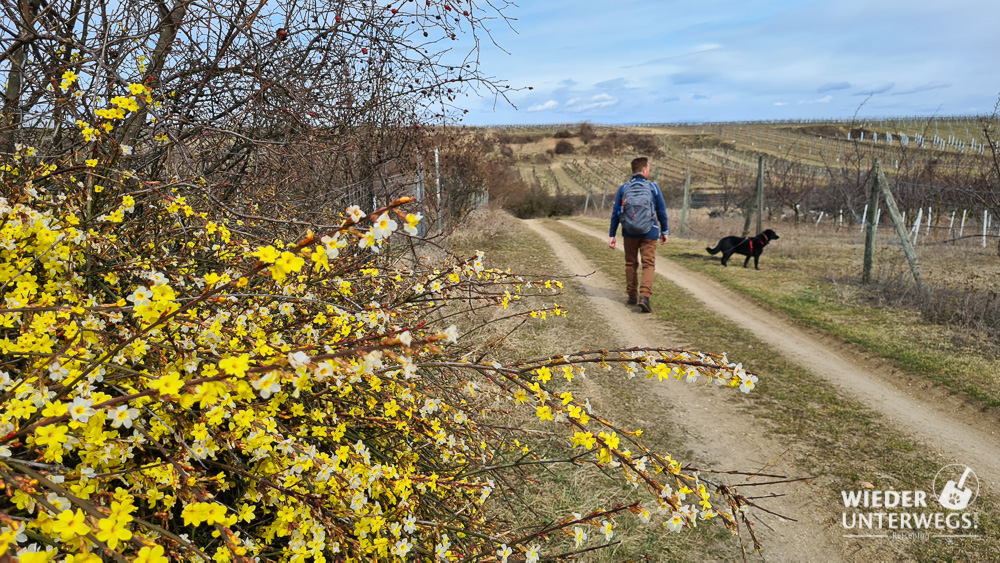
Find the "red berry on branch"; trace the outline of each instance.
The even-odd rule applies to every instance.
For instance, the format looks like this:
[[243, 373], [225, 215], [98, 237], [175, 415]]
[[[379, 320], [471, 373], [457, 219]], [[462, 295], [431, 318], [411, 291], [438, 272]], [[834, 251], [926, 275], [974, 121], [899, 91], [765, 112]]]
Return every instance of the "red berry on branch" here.
[[342, 21], [340, 16], [338, 15], [336, 16], [335, 17], [335, 21], [338, 22]]
[[391, 9], [391, 13], [393, 14], [397, 14], [397, 9]]
[[362, 54], [367, 54], [368, 52], [367, 48], [362, 48], [361, 50]]
[[463, 15], [465, 16], [469, 16], [469, 13], [466, 9], [464, 12], [463, 10]]

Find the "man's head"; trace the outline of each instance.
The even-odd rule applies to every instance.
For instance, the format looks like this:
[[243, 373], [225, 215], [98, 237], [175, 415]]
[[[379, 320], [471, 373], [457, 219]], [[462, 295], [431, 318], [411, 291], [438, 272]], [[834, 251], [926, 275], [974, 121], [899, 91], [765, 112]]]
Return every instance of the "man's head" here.
[[644, 157], [639, 157], [631, 160], [631, 168], [633, 174], [641, 174], [648, 178], [649, 176], [649, 163], [648, 158]]

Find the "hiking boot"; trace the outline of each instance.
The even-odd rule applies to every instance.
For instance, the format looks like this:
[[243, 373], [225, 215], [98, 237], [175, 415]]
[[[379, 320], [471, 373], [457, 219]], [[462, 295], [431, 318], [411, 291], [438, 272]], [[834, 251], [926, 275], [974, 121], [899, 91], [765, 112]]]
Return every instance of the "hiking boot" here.
[[628, 296], [627, 303], [629, 305], [636, 305], [638, 301], [637, 296], [636, 294], [631, 294]]
[[638, 299], [638, 304], [641, 312], [646, 313], [651, 313], [651, 308], [650, 304], [649, 297], [643, 296]]

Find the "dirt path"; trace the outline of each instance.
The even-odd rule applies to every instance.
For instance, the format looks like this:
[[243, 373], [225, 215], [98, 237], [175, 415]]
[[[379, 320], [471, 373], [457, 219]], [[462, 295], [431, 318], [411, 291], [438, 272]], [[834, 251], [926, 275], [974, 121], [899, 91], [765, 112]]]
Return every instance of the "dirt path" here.
[[[747, 433], [746, 429], [756, 424], [753, 417], [728, 406], [732, 390], [686, 384], [679, 381], [649, 386], [673, 408], [678, 420], [693, 421], [683, 426], [688, 434], [686, 441], [699, 458], [721, 469], [746, 469], [754, 463], [759, 469], [773, 462], [767, 472], [792, 474], [791, 461], [795, 457], [786, 444], [780, 444], [759, 434]], [[764, 555], [770, 561], [827, 561], [848, 558], [842, 553], [845, 545], [826, 516], [830, 506], [818, 506], [812, 499], [816, 496], [810, 485], [797, 483], [783, 486], [774, 492], [787, 495], [765, 501], [769, 510], [795, 518], [798, 522], [784, 522], [766, 514], [757, 514], [755, 529], [764, 546]], [[594, 311], [603, 317], [608, 326], [632, 346], [662, 346], [668, 341], [671, 346], [683, 344], [652, 316], [640, 316], [623, 303], [620, 283], [613, 282], [596, 270], [577, 249], [537, 221], [527, 221], [528, 226], [548, 242], [568, 272], [574, 275], [588, 275], [581, 283]], [[708, 416], [716, 412], [727, 412], [726, 416]], [[768, 494], [756, 489], [755, 495]]]
[[[1000, 426], [992, 415], [979, 414], [959, 397], [954, 397], [930, 386], [904, 381], [893, 382], [891, 372], [874, 369], [857, 358], [857, 354], [844, 345], [812, 334], [704, 276], [694, 273], [659, 254], [656, 272], [682, 288], [714, 312], [751, 331], [754, 335], [793, 362], [826, 379], [841, 393], [884, 415], [889, 423], [918, 442], [955, 463], [960, 463], [973, 468], [980, 481], [981, 490], [996, 491], [1000, 480]], [[605, 240], [607, 235], [571, 221], [563, 223], [581, 232]]]

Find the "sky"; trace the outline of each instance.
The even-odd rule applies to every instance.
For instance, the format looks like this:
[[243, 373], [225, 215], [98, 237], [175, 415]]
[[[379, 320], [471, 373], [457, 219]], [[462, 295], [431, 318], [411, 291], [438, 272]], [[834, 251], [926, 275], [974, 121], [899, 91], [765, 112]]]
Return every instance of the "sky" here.
[[482, 72], [511, 84], [510, 103], [482, 91], [460, 101], [469, 112], [463, 122], [470, 125], [543, 124], [588, 122], [605, 124], [832, 118], [991, 114], [1000, 96], [1000, 0], [847, 0], [827, 1], [759, 0], [675, 0], [654, 2], [626, 0], [524, 0], [504, 11], [513, 20], [509, 26], [495, 20], [490, 32], [499, 49], [484, 39], [479, 59]]

